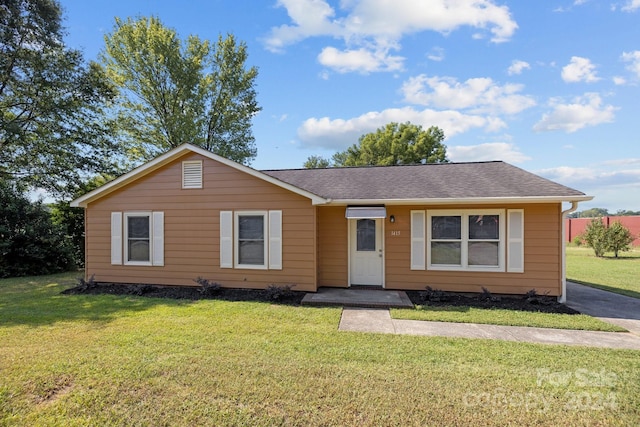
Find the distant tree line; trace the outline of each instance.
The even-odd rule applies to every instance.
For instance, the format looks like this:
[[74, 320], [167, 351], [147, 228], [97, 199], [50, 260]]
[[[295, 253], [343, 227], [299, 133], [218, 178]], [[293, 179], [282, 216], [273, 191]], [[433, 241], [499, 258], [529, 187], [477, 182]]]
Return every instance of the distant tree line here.
[[575, 212], [567, 216], [570, 218], [591, 218], [611, 216], [633, 216], [640, 215], [640, 211], [624, 210], [619, 210], [614, 213], [610, 213], [607, 209], [603, 208], [592, 208], [582, 211]]

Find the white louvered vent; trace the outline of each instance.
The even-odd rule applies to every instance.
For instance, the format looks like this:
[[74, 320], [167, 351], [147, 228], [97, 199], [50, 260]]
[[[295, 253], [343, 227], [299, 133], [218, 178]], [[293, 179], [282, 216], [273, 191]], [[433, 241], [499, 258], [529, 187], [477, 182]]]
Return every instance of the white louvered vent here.
[[186, 161], [182, 163], [182, 188], [187, 189], [197, 189], [202, 188], [202, 161]]

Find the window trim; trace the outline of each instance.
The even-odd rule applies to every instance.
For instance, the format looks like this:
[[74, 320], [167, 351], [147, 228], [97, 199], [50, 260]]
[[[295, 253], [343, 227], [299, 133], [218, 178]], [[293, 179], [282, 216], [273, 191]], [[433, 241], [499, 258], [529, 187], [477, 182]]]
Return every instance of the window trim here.
[[[233, 238], [234, 248], [234, 268], [268, 270], [269, 254], [268, 248], [269, 240], [269, 236], [268, 211], [262, 210], [258, 210], [254, 211], [234, 211], [234, 234]], [[240, 236], [239, 229], [241, 216], [262, 216], [263, 220], [263, 246], [264, 244], [263, 260], [263, 264], [241, 264], [239, 260]]]
[[[124, 265], [145, 266], [153, 266], [153, 216], [151, 211], [133, 211], [131, 212], [123, 212], [123, 245], [124, 249], [123, 253], [124, 257]], [[147, 216], [149, 227], [149, 261], [133, 261], [129, 260], [129, 229], [128, 217], [143, 217]]]
[[[458, 271], [481, 272], [505, 272], [505, 266], [506, 231], [505, 226], [506, 217], [504, 209], [460, 209], [456, 210], [427, 210], [426, 226], [427, 236], [426, 241], [427, 269], [438, 271]], [[470, 241], [469, 236], [469, 227], [468, 223], [470, 215], [498, 215], [499, 217], [498, 257], [498, 266], [490, 266], [468, 265], [468, 246]], [[461, 265], [455, 265], [433, 264], [431, 260], [432, 258], [431, 248], [432, 238], [432, 217], [438, 217], [441, 216], [461, 216]], [[493, 239], [487, 239], [487, 241], [497, 241]]]

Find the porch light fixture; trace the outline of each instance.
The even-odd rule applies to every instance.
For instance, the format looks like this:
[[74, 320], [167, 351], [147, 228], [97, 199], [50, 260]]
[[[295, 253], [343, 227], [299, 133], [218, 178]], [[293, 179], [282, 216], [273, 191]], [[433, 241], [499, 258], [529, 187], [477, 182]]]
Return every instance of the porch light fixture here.
[[395, 223], [395, 217], [394, 215], [390, 215], [390, 223]]

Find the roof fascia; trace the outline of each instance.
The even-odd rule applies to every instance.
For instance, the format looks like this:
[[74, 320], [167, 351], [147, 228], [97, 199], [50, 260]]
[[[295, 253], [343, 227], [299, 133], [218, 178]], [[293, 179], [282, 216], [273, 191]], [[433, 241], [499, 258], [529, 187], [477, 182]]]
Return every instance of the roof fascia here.
[[358, 205], [380, 204], [389, 205], [407, 205], [426, 204], [430, 205], [465, 204], [507, 204], [530, 203], [552, 203], [588, 201], [593, 199], [593, 196], [571, 196], [561, 197], [555, 196], [543, 197], [498, 197], [476, 198], [426, 198], [404, 199], [331, 199], [325, 204], [337, 206]]
[[105, 196], [177, 159], [189, 153], [195, 153], [240, 171], [294, 193], [310, 199], [313, 205], [326, 204], [327, 200], [319, 196], [277, 179], [251, 168], [220, 156], [202, 148], [191, 144], [183, 144], [175, 148], [92, 191], [72, 201], [70, 205], [73, 207], [87, 207], [88, 204]]

